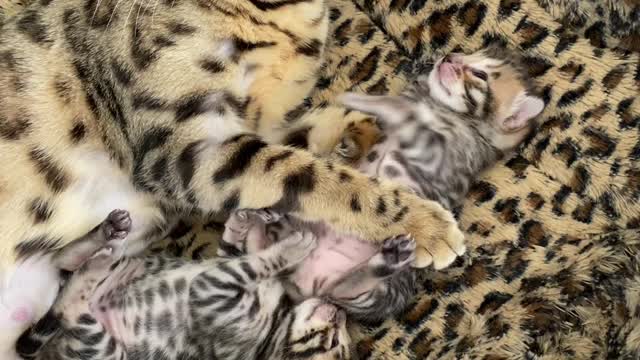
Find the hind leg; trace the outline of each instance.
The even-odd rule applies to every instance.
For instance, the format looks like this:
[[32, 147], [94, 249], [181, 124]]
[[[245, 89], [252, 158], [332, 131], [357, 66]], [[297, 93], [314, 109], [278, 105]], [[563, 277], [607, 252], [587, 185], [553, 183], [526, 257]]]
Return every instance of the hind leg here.
[[72, 271], [76, 270], [100, 249], [106, 246], [110, 242], [125, 239], [131, 229], [132, 222], [129, 213], [124, 210], [113, 210], [100, 225], [86, 235], [81, 238], [76, 240], [56, 253], [53, 260], [55, 264], [62, 269]]
[[118, 288], [127, 284], [144, 273], [144, 260], [137, 258], [127, 258], [125, 253], [126, 239], [131, 224], [127, 211], [113, 211], [100, 227], [100, 233], [87, 240], [91, 244], [99, 245], [98, 249], [91, 254], [88, 249], [90, 245], [68, 249], [69, 253], [68, 258], [77, 261], [82, 260], [73, 258], [80, 255], [84, 260], [82, 265], [72, 276], [64, 288], [63, 292], [54, 306], [54, 312], [62, 315], [62, 320], [73, 324], [81, 315], [89, 313], [104, 327], [106, 331], [115, 336], [118, 332], [113, 327], [114, 321], [110, 301], [124, 301], [124, 299], [113, 294]]

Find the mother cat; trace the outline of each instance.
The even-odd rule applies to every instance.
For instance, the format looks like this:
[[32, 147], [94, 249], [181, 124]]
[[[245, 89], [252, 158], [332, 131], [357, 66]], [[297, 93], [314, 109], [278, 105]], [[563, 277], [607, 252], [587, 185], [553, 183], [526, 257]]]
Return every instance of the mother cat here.
[[[301, 151], [265, 143], [259, 135], [300, 109], [320, 70], [328, 26], [327, 8], [322, 0], [162, 0], [137, 2], [133, 0], [38, 0], [0, 28], [0, 358], [11, 360], [15, 338], [49, 308], [58, 290], [56, 264], [50, 253], [99, 224], [113, 208], [129, 208], [135, 225], [125, 251], [130, 255], [146, 247], [145, 239], [162, 236], [172, 215], [190, 212], [228, 212], [234, 209], [273, 207], [308, 220], [325, 220], [342, 230], [376, 241], [407, 232], [415, 237], [419, 248], [417, 265], [443, 267], [464, 251], [462, 236], [451, 214], [435, 203], [422, 200], [403, 191]], [[387, 204], [383, 211], [376, 211], [380, 202]]]

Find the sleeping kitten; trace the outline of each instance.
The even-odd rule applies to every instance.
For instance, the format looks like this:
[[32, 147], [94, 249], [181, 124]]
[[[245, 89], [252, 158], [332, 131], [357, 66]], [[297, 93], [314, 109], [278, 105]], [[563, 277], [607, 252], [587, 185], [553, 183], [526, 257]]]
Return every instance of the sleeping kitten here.
[[534, 126], [534, 118], [544, 110], [544, 102], [539, 98], [530, 94], [531, 83], [516, 54], [504, 49], [491, 48], [469, 55], [452, 53], [438, 60], [428, 75], [420, 75], [400, 96], [374, 96], [350, 93], [343, 95], [340, 100], [347, 108], [376, 115], [385, 135], [360, 162], [359, 169], [368, 174], [382, 176], [396, 180], [408, 186], [422, 196], [440, 202], [447, 210], [461, 205], [472, 183], [480, 173], [517, 147], [531, 131]]
[[415, 272], [408, 270], [415, 257], [416, 243], [406, 235], [389, 238], [383, 242], [381, 248], [377, 248], [356, 237], [338, 233], [325, 224], [303, 222], [292, 216], [280, 214], [271, 210], [250, 210], [246, 209], [234, 212], [225, 224], [225, 230], [218, 249], [218, 255], [222, 257], [232, 257], [254, 252], [259, 249], [271, 246], [295, 233], [311, 231], [318, 239], [318, 246], [299, 266], [289, 277], [281, 279], [291, 298], [299, 302], [309, 298], [318, 297], [328, 298], [335, 304], [340, 306], [356, 319], [365, 320], [382, 320], [405, 308], [415, 293]]
[[[159, 257], [129, 258], [121, 256], [121, 247], [132, 224], [126, 211], [115, 210], [97, 230], [61, 250], [61, 257], [83, 264], [65, 284], [44, 326], [37, 326], [19, 341], [18, 350], [25, 358], [45, 360], [85, 360], [90, 358], [105, 360], [175, 360], [220, 359], [230, 360], [347, 359], [351, 356], [344, 312], [318, 298], [308, 299], [297, 305], [291, 303], [277, 275], [295, 266], [311, 252], [317, 243], [311, 232], [292, 234], [270, 247], [233, 259], [213, 259], [199, 262]], [[98, 249], [93, 255], [88, 249]]]
[[[399, 96], [373, 96], [347, 93], [340, 99], [348, 108], [376, 115], [384, 133], [356, 165], [366, 175], [390, 178], [409, 187], [422, 197], [438, 201], [449, 210], [461, 205], [472, 183], [480, 173], [519, 145], [534, 127], [534, 119], [544, 108], [543, 100], [530, 94], [531, 84], [516, 55], [505, 50], [491, 48], [470, 55], [450, 54], [438, 60], [429, 74], [422, 74]], [[381, 254], [385, 255], [374, 256], [380, 249], [356, 237], [337, 233], [324, 224], [310, 224], [270, 211], [253, 211], [239, 210], [227, 222], [221, 254], [228, 254], [248, 237], [258, 238], [257, 242], [273, 243], [295, 231], [311, 230], [318, 238], [318, 246], [288, 279], [288, 291], [297, 299], [319, 296], [327, 297], [357, 318], [367, 320], [382, 320], [403, 310], [415, 292], [415, 273], [409, 267], [413, 246], [408, 239], [389, 239], [384, 243]], [[377, 207], [382, 210], [394, 199], [381, 199]], [[352, 200], [353, 208], [360, 207], [356, 200]], [[354, 158], [348, 157], [344, 162], [352, 162]], [[320, 143], [309, 147], [322, 148]], [[342, 148], [336, 148], [338, 155], [342, 153]]]

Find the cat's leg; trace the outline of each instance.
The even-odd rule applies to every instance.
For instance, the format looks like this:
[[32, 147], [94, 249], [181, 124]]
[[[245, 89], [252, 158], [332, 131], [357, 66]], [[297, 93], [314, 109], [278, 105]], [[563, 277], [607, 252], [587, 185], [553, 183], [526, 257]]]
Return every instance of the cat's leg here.
[[91, 231], [86, 235], [74, 241], [57, 252], [54, 256], [53, 260], [56, 266], [62, 269], [70, 271], [76, 270], [100, 249], [108, 245], [109, 241], [117, 241], [124, 240], [131, 229], [132, 222], [129, 213], [124, 210], [113, 210], [102, 223]]
[[392, 130], [396, 126], [406, 122], [411, 121], [414, 106], [410, 101], [402, 96], [372, 95], [353, 93], [346, 93], [339, 96], [339, 101], [346, 107], [350, 109], [377, 116], [379, 121], [385, 126], [385, 131]]
[[256, 253], [246, 256], [246, 262], [255, 272], [257, 276], [256, 281], [273, 277], [298, 264], [310, 254], [317, 245], [317, 238], [311, 231], [303, 231], [301, 232], [296, 232], [263, 250]]
[[316, 237], [310, 232], [297, 232], [283, 239], [279, 242], [259, 252], [230, 259], [208, 259], [207, 270], [198, 274], [191, 282], [189, 289], [189, 303], [193, 305], [194, 313], [193, 318], [210, 318], [219, 326], [226, 326], [230, 323], [238, 322], [238, 313], [230, 309], [240, 308], [243, 314], [247, 311], [251, 313], [260, 308], [264, 309], [277, 308], [285, 294], [281, 281], [277, 277], [298, 264], [310, 254], [316, 246]]
[[[18, 265], [7, 287], [8, 291], [3, 294], [0, 305], [0, 328], [2, 336], [0, 340], [0, 355], [2, 359], [18, 359], [15, 348], [19, 336], [49, 310], [58, 294], [60, 279], [59, 269], [76, 270], [99, 249], [108, 245], [110, 241], [122, 241], [127, 234], [131, 226], [131, 221], [126, 211], [113, 211], [104, 222], [86, 235], [74, 241], [54, 254], [38, 254], [28, 257]], [[50, 320], [45, 317], [42, 321]]]
[[[298, 264], [311, 253], [317, 245], [317, 240], [315, 235], [309, 231], [302, 231], [296, 232], [282, 239], [278, 242], [264, 249], [252, 254], [248, 254], [243, 256], [224, 261], [221, 266], [214, 258], [212, 262], [214, 269], [203, 274], [203, 276], [208, 277], [224, 278], [229, 276], [229, 281], [233, 282], [238, 281], [234, 274], [238, 274], [247, 282], [256, 282], [276, 276]], [[233, 271], [220, 271], [219, 267], [230, 268]]]
[[16, 347], [17, 352], [23, 359], [35, 359], [41, 351], [51, 339], [55, 337], [61, 331], [61, 325], [59, 317], [51, 310], [26, 332], [21, 335], [17, 342]]
[[[127, 257], [124, 249], [131, 223], [127, 212], [118, 210], [111, 213], [108, 218], [100, 227], [101, 234], [89, 239], [91, 243], [101, 242], [102, 246], [96, 251], [91, 254], [71, 277], [65, 286], [53, 309], [56, 314], [61, 314], [61, 319], [67, 327], [72, 326], [78, 319], [86, 314], [103, 327], [105, 332], [120, 342], [125, 339], [122, 335], [122, 330], [116, 329], [121, 318], [115, 319], [119, 312], [113, 310], [116, 305], [121, 307], [125, 299], [117, 291], [145, 273], [145, 259]], [[76, 243], [76, 247], [71, 248], [66, 255], [68, 259], [74, 260], [73, 256], [88, 254], [87, 247], [79, 247]]]
[[[400, 234], [412, 234], [418, 245], [415, 266], [422, 267], [432, 264], [438, 269], [448, 266], [457, 256], [465, 252], [464, 237], [451, 213], [435, 202], [422, 199], [390, 181], [372, 179], [352, 168], [315, 157], [311, 153], [289, 147], [269, 144], [256, 135], [243, 132], [240, 119], [231, 118], [231, 110], [223, 114], [204, 108], [180, 124], [156, 151], [161, 158], [175, 159], [175, 164], [168, 166], [164, 178], [159, 180], [151, 176], [151, 172], [142, 170], [153, 169], [155, 156], [145, 158], [134, 176], [142, 186], [152, 189], [160, 195], [196, 208], [205, 213], [216, 212], [228, 214], [238, 209], [248, 208], [255, 209], [272, 208], [282, 213], [290, 214], [306, 221], [325, 221], [338, 231], [351, 234], [380, 243], [385, 239]], [[218, 108], [225, 105], [225, 97], [214, 96], [203, 105]]]
[[266, 233], [266, 225], [280, 221], [282, 217], [280, 213], [267, 209], [254, 210], [250, 209], [243, 209], [233, 212], [229, 218], [225, 223], [225, 228], [218, 249], [218, 255], [227, 257], [232, 256], [239, 256], [243, 254], [250, 254], [266, 248], [272, 244]]
[[365, 266], [354, 271], [339, 282], [330, 292], [330, 296], [335, 303], [343, 308], [349, 313], [359, 319], [368, 320], [384, 319], [403, 310], [416, 293], [416, 273], [410, 266], [415, 254], [415, 242], [407, 236], [397, 236], [385, 241], [380, 252], [371, 258]]

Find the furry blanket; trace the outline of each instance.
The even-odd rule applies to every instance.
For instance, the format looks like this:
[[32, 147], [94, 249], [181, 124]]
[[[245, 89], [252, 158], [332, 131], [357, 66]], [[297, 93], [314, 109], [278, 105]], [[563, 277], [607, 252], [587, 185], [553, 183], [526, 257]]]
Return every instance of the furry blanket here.
[[[402, 87], [410, 70], [435, 54], [451, 50], [473, 51], [487, 42], [498, 41], [525, 51], [529, 71], [539, 82], [541, 94], [548, 105], [540, 129], [516, 155], [485, 174], [473, 188], [461, 216], [461, 227], [466, 231], [469, 251], [466, 256], [444, 271], [426, 271], [422, 274], [421, 294], [407, 313], [379, 324], [363, 324], [354, 328], [359, 354], [366, 359], [474, 358], [479, 359], [567, 359], [640, 358], [640, 47], [638, 1], [516, 0], [378, 0], [329, 0], [332, 23], [326, 69], [310, 102], [313, 107], [348, 89], [379, 93], [396, 92]], [[218, 222], [186, 218], [156, 250], [194, 258], [212, 256], [221, 226]], [[0, 0], [7, 17], [20, 9], [21, 3]]]

